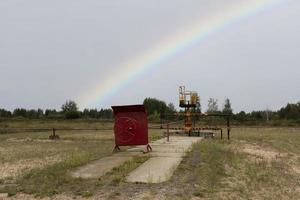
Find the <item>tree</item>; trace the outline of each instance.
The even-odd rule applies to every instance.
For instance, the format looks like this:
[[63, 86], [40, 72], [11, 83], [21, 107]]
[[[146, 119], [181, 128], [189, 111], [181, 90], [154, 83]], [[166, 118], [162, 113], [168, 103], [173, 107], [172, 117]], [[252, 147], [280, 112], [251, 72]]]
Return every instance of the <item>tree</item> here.
[[16, 108], [13, 112], [13, 116], [16, 117], [22, 117], [26, 118], [27, 116], [27, 110], [23, 108]]
[[55, 109], [51, 110], [52, 109], [46, 109], [45, 112], [45, 117], [49, 118], [53, 118], [57, 115], [57, 111]]
[[30, 119], [37, 119], [38, 118], [38, 114], [36, 110], [32, 109], [30, 110], [28, 110], [26, 114], [26, 117]]
[[73, 101], [71, 100], [67, 101], [66, 102], [66, 103], [62, 105], [62, 111], [63, 113], [72, 112], [77, 112], [78, 110], [77, 104]]
[[208, 101], [208, 107], [207, 112], [209, 113], [213, 113], [218, 112], [218, 104], [216, 99], [210, 98]]
[[168, 105], [168, 109], [173, 112], [176, 112], [176, 109], [173, 103], [169, 103]]
[[295, 119], [300, 119], [300, 102], [296, 103], [298, 104], [292, 104], [290, 103], [286, 105], [286, 107], [281, 108], [278, 112], [279, 117], [282, 119], [293, 120], [291, 119], [297, 120]]
[[177, 112], [175, 107], [173, 103], [169, 103], [167, 106], [166, 111], [166, 116], [164, 116], [166, 120], [167, 119], [174, 119], [175, 117], [175, 113]]
[[101, 109], [99, 112], [99, 117], [103, 119], [112, 119], [113, 117], [113, 113], [112, 109]]
[[223, 114], [233, 114], [233, 111], [231, 107], [231, 103], [228, 97], [227, 99], [226, 97], [225, 101], [223, 111], [222, 109]]
[[149, 116], [149, 120], [152, 122], [159, 122], [160, 118], [160, 114], [156, 111], [155, 111], [150, 115]]
[[166, 102], [163, 101], [155, 98], [146, 98], [143, 103], [147, 111], [148, 116], [156, 116], [154, 117], [148, 118], [151, 120], [157, 117], [157, 113], [159, 114], [159, 118], [162, 120], [163, 119], [172, 119], [174, 118], [174, 114], [176, 111], [174, 104], [170, 103], [167, 106]]
[[11, 112], [4, 109], [0, 109], [0, 117], [3, 118], [9, 118], [13, 115], [12, 114]]
[[252, 111], [250, 114], [251, 121], [252, 120], [260, 120], [260, 121], [264, 119], [264, 112], [262, 111]]
[[[200, 97], [197, 95], [196, 103], [196, 107], [194, 109], [193, 107], [193, 112], [197, 113], [201, 113], [202, 112], [201, 109]], [[194, 122], [195, 123], [197, 122], [195, 121], [200, 119], [200, 116], [196, 115], [198, 116], [194, 116], [192, 117]]]
[[70, 111], [65, 113], [65, 118], [68, 119], [77, 119], [81, 117], [81, 113], [77, 111]]
[[76, 103], [74, 101], [68, 100], [70, 101], [66, 101], [66, 103], [62, 105], [62, 111], [64, 114], [66, 119], [76, 119], [81, 117], [80, 114], [80, 112], [78, 112], [78, 108]]
[[155, 113], [156, 114], [158, 113], [163, 117], [161, 118], [165, 118], [166, 113], [167, 109], [167, 106], [165, 102], [157, 99], [155, 98], [146, 98], [143, 103], [146, 108], [147, 112], [147, 113], [149, 116]]
[[201, 97], [197, 96], [196, 107], [195, 112], [200, 113], [201, 113], [201, 107], [200, 98]]
[[240, 112], [235, 115], [235, 119], [240, 122], [246, 121], [247, 119], [247, 115], [245, 111], [242, 111]]
[[44, 111], [42, 109], [38, 109], [37, 112], [37, 116], [38, 118], [42, 118], [44, 115]]
[[97, 109], [84, 109], [83, 113], [83, 117], [88, 118], [99, 118], [100, 114], [99, 114]]
[[272, 111], [267, 108], [265, 111], [265, 118], [267, 122], [271, 119], [272, 115]]

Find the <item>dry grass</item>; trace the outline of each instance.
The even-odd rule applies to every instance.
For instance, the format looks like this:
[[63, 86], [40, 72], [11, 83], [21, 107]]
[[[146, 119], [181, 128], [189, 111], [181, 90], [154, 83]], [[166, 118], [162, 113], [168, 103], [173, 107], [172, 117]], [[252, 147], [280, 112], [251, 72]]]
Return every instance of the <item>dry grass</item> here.
[[[132, 198], [139, 199], [141, 196], [146, 199], [241, 199], [300, 199], [300, 175], [298, 171], [300, 165], [299, 160], [300, 129], [277, 128], [273, 129], [242, 129], [233, 129], [231, 141], [209, 140], [205, 140], [198, 144], [195, 144], [193, 150], [184, 160], [179, 167], [170, 181], [166, 183], [156, 185], [138, 186], [130, 186], [135, 188], [136, 194], [127, 191]], [[127, 195], [121, 196], [126, 199]]]
[[[48, 133], [29, 133], [0, 135], [0, 171], [2, 177], [0, 181], [0, 191], [15, 195], [12, 199], [31, 199], [37, 195], [46, 199], [48, 195], [53, 199], [71, 199], [75, 197], [79, 199], [87, 197], [93, 199], [207, 199], [300, 199], [300, 129], [290, 128], [266, 128], [260, 129], [242, 128], [232, 130], [232, 140], [230, 141], [216, 139], [212, 140], [206, 140], [194, 145], [193, 150], [182, 162], [170, 181], [160, 184], [143, 184], [125, 183], [124, 178], [128, 172], [144, 162], [146, 158], [136, 158], [115, 169], [100, 179], [83, 180], [71, 178], [68, 172], [75, 167], [110, 154], [114, 144], [112, 131], [60, 132], [61, 140], [55, 141], [48, 141]], [[158, 131], [151, 131], [151, 138], [158, 139], [162, 133]], [[9, 175], [3, 175], [9, 173], [9, 169], [16, 169]], [[64, 125], [60, 126], [70, 126], [70, 124]]]
[[299, 169], [300, 129], [275, 128], [259, 129], [233, 129], [231, 141], [221, 141], [217, 140], [211, 141], [207, 140], [199, 144], [195, 145], [194, 150], [181, 165], [181, 167], [177, 170], [178, 176], [173, 178], [173, 184], [178, 184], [180, 189], [173, 192], [169, 192], [166, 196], [172, 199], [196, 198], [201, 197], [201, 199], [300, 199], [300, 174], [296, 172]]
[[[41, 162], [45, 161], [43, 165], [53, 164], [61, 161], [67, 158], [68, 155], [78, 152], [83, 152], [92, 155], [91, 157], [97, 158], [98, 156], [102, 156], [110, 154], [113, 145], [112, 134], [108, 132], [101, 133], [99, 132], [87, 133], [89, 134], [82, 133], [81, 137], [78, 135], [81, 133], [64, 132], [59, 133], [61, 140], [53, 141], [48, 139], [49, 134], [45, 133], [36, 133], [14, 134], [10, 134], [0, 135], [0, 171], [4, 173], [3, 169], [8, 168], [5, 166], [10, 166], [10, 169], [15, 168], [19, 168], [22, 172], [24, 168], [28, 170], [41, 166]], [[12, 175], [16, 176], [20, 173], [12, 174]], [[13, 172], [16, 170], [11, 170], [9, 171]], [[71, 135], [74, 134], [74, 137]]]
[[67, 120], [59, 119], [55, 120], [49, 119], [26, 119], [20, 118], [22, 119], [0, 119], [0, 128], [37, 128], [35, 129], [42, 128], [40, 129], [47, 128], [62, 128], [60, 129], [67, 128], [79, 128], [94, 129], [99, 128], [97, 129], [106, 128], [112, 128], [113, 126], [113, 122], [103, 121], [98, 120], [94, 119], [89, 119]]
[[[79, 179], [74, 179], [69, 176], [69, 170], [89, 162], [111, 154], [114, 147], [114, 140], [113, 131], [56, 131], [61, 139], [53, 141], [48, 139], [51, 132], [33, 132], [9, 134], [0, 134], [0, 192], [10, 193], [8, 195], [14, 195], [18, 192], [32, 194], [40, 196], [51, 196], [61, 193], [68, 192], [72, 195], [89, 196], [88, 187], [94, 188], [100, 184], [95, 180], [85, 182]], [[150, 131], [150, 139], [158, 139], [162, 134], [160, 131]], [[121, 182], [122, 180], [120, 173], [117, 178], [107, 179], [115, 184], [119, 178]], [[125, 166], [127, 170], [135, 164], [130, 163]], [[71, 129], [69, 124], [59, 124]], [[139, 158], [133, 160], [139, 165]], [[31, 126], [40, 126], [29, 124]]]

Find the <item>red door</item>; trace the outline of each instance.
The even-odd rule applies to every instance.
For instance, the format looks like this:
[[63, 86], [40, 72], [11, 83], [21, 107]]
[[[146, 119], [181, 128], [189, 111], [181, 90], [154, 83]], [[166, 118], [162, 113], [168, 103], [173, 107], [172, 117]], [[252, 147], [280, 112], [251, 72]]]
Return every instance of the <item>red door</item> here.
[[114, 130], [116, 146], [120, 146], [141, 145], [147, 145], [149, 141], [148, 140], [148, 123], [147, 116], [144, 105], [131, 105], [129, 106], [113, 106], [112, 108], [114, 112], [115, 120]]

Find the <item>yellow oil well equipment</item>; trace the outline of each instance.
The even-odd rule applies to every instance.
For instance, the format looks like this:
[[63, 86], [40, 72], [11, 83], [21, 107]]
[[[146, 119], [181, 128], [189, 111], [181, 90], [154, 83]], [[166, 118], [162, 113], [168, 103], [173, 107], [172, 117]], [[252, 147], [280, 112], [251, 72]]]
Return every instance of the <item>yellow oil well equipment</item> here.
[[[183, 120], [185, 121], [183, 127], [170, 127], [170, 124], [177, 124], [177, 122], [167, 122], [167, 133], [169, 133], [169, 130], [173, 130], [177, 133], [184, 133], [190, 136], [195, 134], [199, 136], [212, 137], [216, 134], [213, 133], [219, 130], [221, 134], [221, 138], [223, 138], [223, 128], [227, 129], [228, 140], [230, 137], [230, 115], [226, 114], [218, 113], [201, 113], [200, 109], [196, 109], [200, 106], [200, 98], [197, 92], [193, 91], [188, 91], [185, 86], [179, 86], [179, 107], [185, 109], [182, 111], [180, 111], [174, 114]], [[195, 122], [196, 117], [198, 120], [206, 117], [212, 117], [225, 118], [226, 122], [226, 125], [222, 127], [214, 125], [197, 126]], [[161, 127], [163, 128], [162, 122]]]
[[179, 106], [182, 108], [184, 108], [184, 119], [185, 121], [184, 126], [184, 130], [187, 132], [191, 132], [193, 128], [192, 117], [192, 109], [197, 107], [198, 102], [199, 104], [200, 99], [197, 92], [193, 91], [186, 91], [185, 86], [180, 86], [179, 89]]
[[199, 98], [198, 93], [194, 91], [186, 91], [185, 86], [180, 86], [179, 89], [179, 106], [182, 108], [195, 108], [200, 99]]

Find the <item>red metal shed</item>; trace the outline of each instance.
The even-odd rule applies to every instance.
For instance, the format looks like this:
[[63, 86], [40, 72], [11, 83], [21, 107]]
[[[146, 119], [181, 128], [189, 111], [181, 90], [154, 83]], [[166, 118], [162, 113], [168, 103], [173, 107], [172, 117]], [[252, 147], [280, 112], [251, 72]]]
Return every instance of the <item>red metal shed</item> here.
[[113, 112], [114, 112], [115, 122], [114, 128], [115, 140], [116, 147], [114, 148], [119, 150], [119, 146], [147, 145], [147, 151], [152, 150], [149, 144], [148, 135], [148, 123], [146, 111], [144, 105], [129, 105], [127, 106], [112, 106]]

